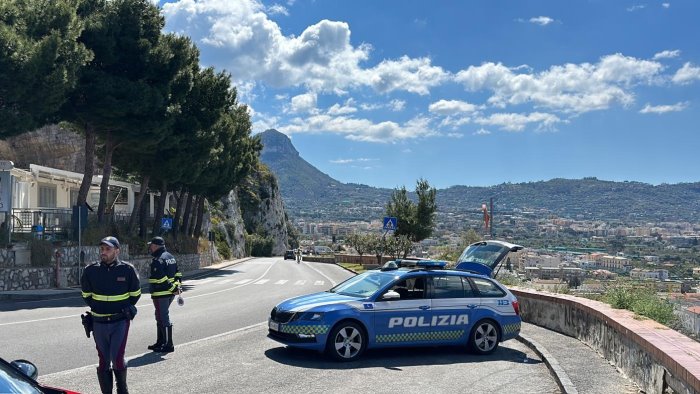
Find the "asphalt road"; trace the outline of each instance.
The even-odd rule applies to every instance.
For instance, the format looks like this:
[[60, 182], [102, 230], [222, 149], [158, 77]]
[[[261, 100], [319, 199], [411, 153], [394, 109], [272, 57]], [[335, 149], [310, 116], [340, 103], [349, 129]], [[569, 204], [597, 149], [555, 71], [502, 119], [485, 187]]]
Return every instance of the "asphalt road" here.
[[[129, 360], [129, 387], [135, 393], [157, 392], [238, 393], [273, 393], [414, 392], [486, 392], [559, 393], [558, 387], [545, 365], [534, 352], [516, 340], [503, 343], [498, 351], [486, 357], [473, 355], [457, 347], [396, 349], [368, 351], [361, 360], [351, 363], [334, 363], [318, 353], [287, 348], [267, 338], [266, 320], [271, 308], [282, 299], [297, 295], [326, 290], [353, 274], [333, 265], [303, 262], [299, 264], [278, 257], [251, 260], [223, 269], [208, 277], [185, 281], [185, 307], [172, 306], [171, 313], [174, 324], [175, 353], [164, 355], [147, 352], [146, 348], [155, 338], [153, 308], [147, 293], [139, 304], [139, 314], [133, 322], [126, 353]], [[99, 392], [94, 369], [97, 360], [94, 342], [85, 337], [78, 315], [86, 309], [78, 297], [60, 300], [0, 303], [0, 356], [6, 359], [26, 358], [38, 365], [42, 382], [87, 393]]]

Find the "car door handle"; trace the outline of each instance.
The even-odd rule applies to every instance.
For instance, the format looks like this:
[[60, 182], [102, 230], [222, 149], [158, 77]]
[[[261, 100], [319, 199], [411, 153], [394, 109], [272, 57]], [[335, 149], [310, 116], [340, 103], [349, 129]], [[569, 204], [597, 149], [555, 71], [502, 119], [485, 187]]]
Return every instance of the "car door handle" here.
[[426, 310], [430, 309], [430, 306], [426, 305], [422, 306], [421, 306], [418, 308], [422, 310]]

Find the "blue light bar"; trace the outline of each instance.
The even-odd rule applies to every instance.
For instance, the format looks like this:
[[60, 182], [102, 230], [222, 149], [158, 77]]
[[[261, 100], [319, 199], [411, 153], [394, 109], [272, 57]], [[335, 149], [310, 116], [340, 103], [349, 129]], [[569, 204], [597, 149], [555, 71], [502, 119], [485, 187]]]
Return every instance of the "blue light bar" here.
[[448, 264], [444, 261], [432, 260], [420, 260], [422, 261], [417, 261], [415, 265], [422, 268], [429, 269], [442, 269]]

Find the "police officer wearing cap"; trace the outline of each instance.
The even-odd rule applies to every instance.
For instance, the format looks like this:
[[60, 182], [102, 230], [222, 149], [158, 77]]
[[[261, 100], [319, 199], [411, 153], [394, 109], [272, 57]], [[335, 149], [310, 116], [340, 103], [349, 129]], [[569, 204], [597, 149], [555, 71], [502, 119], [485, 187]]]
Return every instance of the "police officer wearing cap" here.
[[128, 394], [127, 381], [127, 366], [124, 356], [130, 324], [136, 313], [136, 304], [140, 297], [141, 293], [138, 275], [133, 265], [119, 259], [120, 247], [119, 241], [113, 235], [101, 239], [99, 246], [100, 261], [89, 264], [84, 270], [81, 278], [82, 296], [89, 308], [93, 323], [93, 335], [97, 350], [99, 361], [97, 369], [97, 374], [100, 387], [102, 393], [112, 393], [113, 383], [113, 376], [116, 384], [118, 394]]
[[181, 280], [182, 276], [178, 269], [176, 261], [173, 255], [166, 251], [163, 237], [154, 237], [149, 243], [149, 252], [153, 258], [150, 265], [149, 289], [155, 310], [155, 316], [157, 328], [157, 341], [152, 345], [148, 346], [148, 349], [158, 352], [167, 353], [174, 351], [173, 338], [172, 339], [173, 327], [169, 315], [169, 308], [174, 299], [176, 294], [181, 291]]

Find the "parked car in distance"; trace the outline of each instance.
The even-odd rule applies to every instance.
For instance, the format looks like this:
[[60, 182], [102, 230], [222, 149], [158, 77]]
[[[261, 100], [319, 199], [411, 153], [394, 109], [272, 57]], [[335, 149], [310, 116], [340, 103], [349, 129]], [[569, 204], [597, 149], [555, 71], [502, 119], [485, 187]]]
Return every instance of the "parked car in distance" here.
[[0, 393], [11, 393], [32, 394], [36, 393], [41, 394], [80, 394], [73, 391], [46, 386], [39, 383], [35, 380], [38, 376], [38, 368], [32, 363], [26, 360], [16, 360], [9, 363], [0, 357]]
[[286, 250], [284, 254], [284, 260], [290, 259], [294, 260], [295, 258], [295, 251], [293, 250]]

